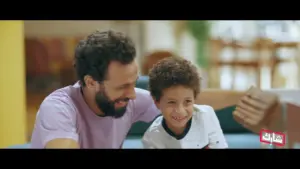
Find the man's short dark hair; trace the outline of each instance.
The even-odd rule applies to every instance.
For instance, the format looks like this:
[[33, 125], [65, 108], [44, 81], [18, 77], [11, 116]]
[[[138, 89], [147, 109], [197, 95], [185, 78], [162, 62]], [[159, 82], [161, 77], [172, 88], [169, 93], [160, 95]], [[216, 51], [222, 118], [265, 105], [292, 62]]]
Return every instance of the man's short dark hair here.
[[127, 36], [121, 32], [117, 32], [112, 30], [102, 32], [98, 31], [93, 32], [92, 34], [88, 35], [86, 39], [80, 41], [75, 51], [75, 67], [78, 79], [80, 80], [83, 86], [85, 86], [84, 77], [89, 74], [94, 80], [101, 82], [106, 79], [107, 71], [109, 64], [113, 61], [117, 61], [123, 64], [128, 64], [134, 61], [136, 55], [136, 51], [135, 46], [131, 38]]
[[199, 94], [200, 90], [200, 81], [201, 79], [199, 75], [196, 67], [189, 61], [179, 57], [169, 57], [171, 58], [166, 58], [160, 61], [156, 64], [154, 66], [150, 71], [149, 76], [149, 88], [151, 95], [157, 100], [155, 101], [159, 101], [162, 96], [164, 90], [173, 86], [181, 85], [191, 89], [194, 91], [194, 97], [195, 97]]

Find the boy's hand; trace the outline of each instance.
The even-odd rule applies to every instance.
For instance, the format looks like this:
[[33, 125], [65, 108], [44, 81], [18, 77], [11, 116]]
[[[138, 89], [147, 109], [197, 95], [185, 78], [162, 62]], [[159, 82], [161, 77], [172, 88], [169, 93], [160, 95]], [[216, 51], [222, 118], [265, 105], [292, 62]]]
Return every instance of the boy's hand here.
[[281, 109], [278, 96], [275, 94], [267, 92], [264, 92], [257, 88], [251, 87], [246, 93], [240, 100], [237, 105], [236, 109], [233, 113], [234, 119], [241, 124], [246, 128], [256, 133], [258, 133], [263, 128], [275, 131], [283, 131], [283, 122], [281, 116]]

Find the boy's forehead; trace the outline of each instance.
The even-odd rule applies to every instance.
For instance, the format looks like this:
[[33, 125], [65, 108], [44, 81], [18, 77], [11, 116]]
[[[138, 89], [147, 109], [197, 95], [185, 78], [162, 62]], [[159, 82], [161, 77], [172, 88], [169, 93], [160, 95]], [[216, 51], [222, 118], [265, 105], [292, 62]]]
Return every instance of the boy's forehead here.
[[187, 88], [183, 87], [170, 87], [172, 88], [168, 88], [164, 90], [163, 91], [163, 95], [168, 99], [181, 99], [193, 97], [193, 93], [194, 94], [192, 89]]

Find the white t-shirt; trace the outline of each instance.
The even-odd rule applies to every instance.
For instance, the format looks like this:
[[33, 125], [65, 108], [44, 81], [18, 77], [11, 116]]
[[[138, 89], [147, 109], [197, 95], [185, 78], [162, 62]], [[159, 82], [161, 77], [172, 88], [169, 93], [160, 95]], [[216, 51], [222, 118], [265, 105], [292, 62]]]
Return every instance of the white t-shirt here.
[[163, 148], [186, 149], [192, 149], [197, 148], [201, 149], [216, 148], [222, 149], [223, 148], [228, 148], [223, 132], [220, 126], [219, 121], [212, 107], [205, 105], [194, 105], [194, 110], [193, 115], [191, 119], [188, 123], [188, 127], [182, 136], [176, 138], [176, 137], [166, 126], [164, 121], [163, 116], [160, 116], [154, 120], [154, 121], [144, 134], [142, 141], [144, 148], [163, 149]]

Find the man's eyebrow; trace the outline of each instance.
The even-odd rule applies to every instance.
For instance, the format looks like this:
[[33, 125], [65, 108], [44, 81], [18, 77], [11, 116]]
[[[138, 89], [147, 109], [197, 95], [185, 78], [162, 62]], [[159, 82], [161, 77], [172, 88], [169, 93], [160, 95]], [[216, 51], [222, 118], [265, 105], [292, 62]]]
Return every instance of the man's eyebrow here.
[[[132, 83], [127, 83], [123, 84], [118, 86], [119, 87], [128, 86], [132, 84]], [[137, 83], [136, 82], [139, 78], [138, 76], [135, 81], [133, 83]]]

